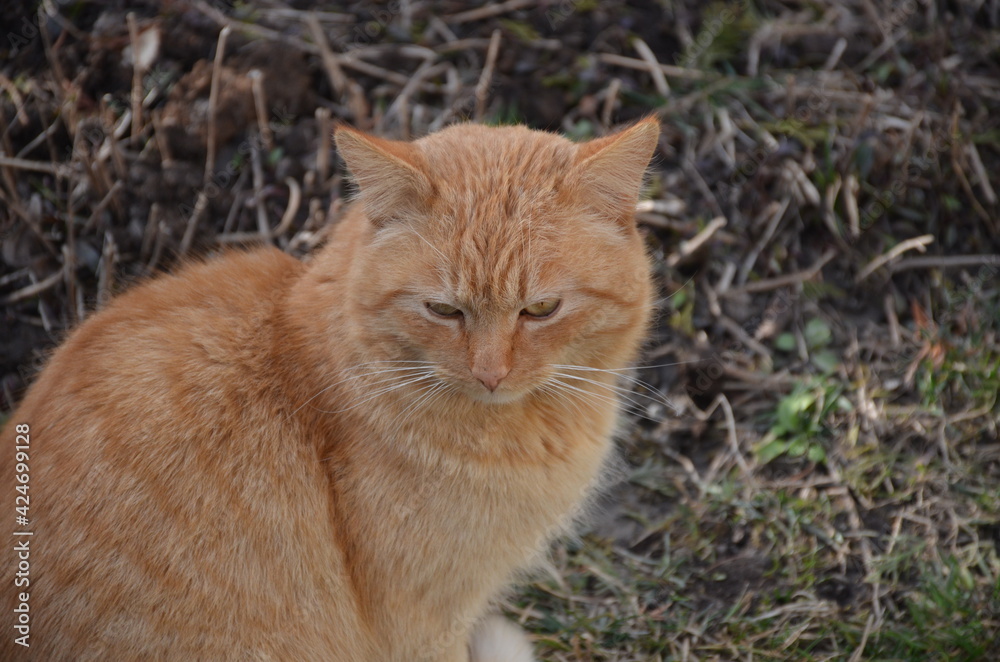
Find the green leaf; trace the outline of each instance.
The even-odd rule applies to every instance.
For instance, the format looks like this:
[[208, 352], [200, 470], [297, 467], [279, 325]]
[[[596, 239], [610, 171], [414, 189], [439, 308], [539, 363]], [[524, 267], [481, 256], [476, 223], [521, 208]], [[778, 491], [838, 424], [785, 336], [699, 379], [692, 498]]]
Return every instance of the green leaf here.
[[809, 448], [809, 444], [807, 440], [803, 438], [797, 438], [788, 445], [787, 454], [792, 457], [800, 457], [806, 454], [806, 453]]
[[962, 209], [962, 204], [960, 200], [954, 196], [950, 195], [943, 195], [941, 199], [945, 206], [948, 211], [953, 212], [958, 211]]
[[790, 333], [782, 333], [774, 340], [774, 345], [778, 350], [786, 352], [791, 352], [795, 350], [796, 346], [796, 341], [794, 335]]
[[589, 120], [581, 119], [571, 126], [567, 132], [567, 135], [570, 139], [578, 142], [591, 139], [595, 134], [594, 126]]
[[815, 403], [817, 395], [813, 390], [794, 392], [785, 397], [779, 404], [777, 410], [777, 425], [787, 431], [803, 430], [809, 417], [803, 415]]
[[814, 318], [807, 323], [804, 332], [805, 339], [809, 349], [825, 347], [830, 341], [832, 337], [832, 333], [827, 325], [822, 319]]
[[540, 39], [540, 35], [529, 23], [508, 19], [501, 19], [500, 22], [507, 30], [520, 40], [526, 42], [534, 42]]
[[807, 453], [807, 459], [812, 462], [817, 463], [825, 462], [826, 458], [825, 450], [819, 444], [811, 444]]
[[839, 364], [839, 358], [837, 354], [828, 350], [822, 350], [811, 355], [811, 362], [824, 373], [830, 373], [834, 372]]
[[842, 395], [838, 395], [835, 401], [835, 405], [836, 409], [842, 412], [848, 412], [853, 411], [854, 408], [853, 405], [848, 398]]
[[866, 181], [874, 163], [874, 150], [872, 145], [867, 141], [862, 141], [857, 147], [853, 156], [860, 180]]
[[765, 464], [769, 463], [786, 452], [788, 446], [788, 442], [776, 439], [757, 447], [756, 452], [759, 462]]

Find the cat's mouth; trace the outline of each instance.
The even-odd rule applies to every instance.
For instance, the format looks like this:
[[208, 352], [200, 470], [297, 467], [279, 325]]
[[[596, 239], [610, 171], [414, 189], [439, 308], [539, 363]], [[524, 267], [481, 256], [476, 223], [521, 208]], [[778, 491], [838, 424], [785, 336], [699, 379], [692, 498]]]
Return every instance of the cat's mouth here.
[[462, 379], [450, 380], [453, 386], [457, 386], [460, 393], [471, 400], [479, 403], [496, 406], [515, 403], [523, 399], [532, 389], [520, 387], [509, 383], [501, 383], [493, 390], [488, 389], [485, 385], [477, 381], [473, 382]]
[[504, 390], [498, 389], [494, 391], [490, 391], [484, 388], [480, 389], [472, 388], [470, 395], [477, 401], [493, 405], [511, 404], [520, 400], [524, 397], [525, 393], [517, 390]]

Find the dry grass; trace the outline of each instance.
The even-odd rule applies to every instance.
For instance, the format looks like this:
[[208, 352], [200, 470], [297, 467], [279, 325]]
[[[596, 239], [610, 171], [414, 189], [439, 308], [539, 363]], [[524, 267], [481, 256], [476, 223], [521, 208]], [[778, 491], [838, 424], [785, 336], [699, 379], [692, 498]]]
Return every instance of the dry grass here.
[[7, 49], [0, 79], [0, 292], [4, 329], [0, 373], [8, 411], [47, 348], [115, 292], [183, 257], [264, 240], [301, 255], [321, 241], [323, 225], [340, 207], [345, 185], [326, 138], [335, 118], [394, 137], [416, 136], [461, 119], [528, 123], [583, 138], [654, 111], [665, 121], [661, 150], [640, 215], [664, 285], [659, 326], [640, 377], [661, 393], [638, 391], [635, 421], [623, 442], [623, 477], [580, 539], [554, 549], [551, 564], [507, 606], [534, 633], [547, 660], [991, 660], [1000, 648], [1000, 228], [995, 173], [1000, 171], [1000, 71], [995, 57], [999, 4], [858, 1], [671, 3], [517, 0], [483, 7], [456, 2], [356, 3], [310, 14], [271, 1], [233, 5], [195, 1], [142, 5], [129, 24], [125, 12], [90, 3], [60, 3], [62, 15], [24, 22], [12, 7], [0, 48]]

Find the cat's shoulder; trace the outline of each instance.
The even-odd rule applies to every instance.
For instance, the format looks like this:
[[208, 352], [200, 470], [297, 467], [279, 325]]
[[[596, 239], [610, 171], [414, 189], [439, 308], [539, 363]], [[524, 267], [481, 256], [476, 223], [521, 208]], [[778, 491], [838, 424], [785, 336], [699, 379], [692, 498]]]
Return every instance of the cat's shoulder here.
[[244, 251], [235, 251], [183, 265], [172, 273], [156, 276], [130, 288], [74, 331], [58, 354], [79, 364], [89, 363], [88, 358], [104, 364], [107, 353], [137, 361], [173, 361], [195, 350], [220, 358], [241, 347], [248, 350], [247, 343], [262, 334], [276, 306], [286, 297], [292, 283], [304, 268], [300, 261], [273, 247]]
[[158, 319], [164, 321], [161, 315], [183, 311], [193, 312], [207, 307], [221, 316], [246, 312], [286, 295], [289, 283], [300, 275], [304, 264], [276, 248], [269, 247], [247, 251], [232, 251], [221, 255], [188, 262], [168, 273], [156, 276], [135, 285], [113, 300], [101, 316], [134, 319]]
[[157, 296], [166, 304], [218, 303], [226, 299], [233, 303], [245, 303], [282, 294], [284, 284], [298, 276], [303, 268], [303, 263], [272, 246], [250, 250], [233, 250], [222, 254], [185, 263], [169, 274], [152, 278], [132, 289], [125, 296], [144, 301], [148, 305], [157, 303]]

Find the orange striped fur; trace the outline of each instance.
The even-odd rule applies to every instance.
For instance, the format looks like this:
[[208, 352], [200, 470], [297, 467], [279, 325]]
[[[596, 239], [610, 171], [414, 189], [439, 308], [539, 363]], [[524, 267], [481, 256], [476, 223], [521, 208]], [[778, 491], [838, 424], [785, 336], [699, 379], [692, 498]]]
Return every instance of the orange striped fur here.
[[[553, 135], [517, 127], [455, 126], [412, 143], [389, 142], [341, 126], [335, 140], [361, 192], [322, 250], [304, 264], [272, 248], [227, 255], [135, 287], [77, 329], [53, 356], [2, 433], [0, 459], [4, 503], [13, 507], [15, 425], [31, 425], [31, 648], [13, 644], [15, 554], [6, 552], [0, 660], [236, 660], [316, 662], [521, 662], [532, 658], [525, 636], [488, 614], [491, 603], [568, 523], [600, 478], [618, 415], [614, 373], [634, 361], [652, 308], [650, 269], [632, 213], [660, 128], [650, 119], [617, 134], [578, 145]], [[546, 318], [524, 312], [538, 302], [556, 309]]]

